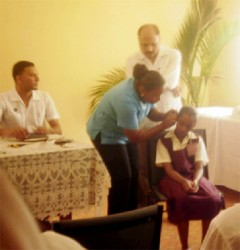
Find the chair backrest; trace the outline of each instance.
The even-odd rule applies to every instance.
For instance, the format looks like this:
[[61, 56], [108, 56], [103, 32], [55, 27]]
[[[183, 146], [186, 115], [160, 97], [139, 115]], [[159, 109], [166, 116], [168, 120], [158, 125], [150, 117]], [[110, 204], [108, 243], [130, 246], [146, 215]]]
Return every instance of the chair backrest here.
[[200, 129], [193, 129], [192, 131], [197, 135], [202, 137], [204, 141], [205, 145], [207, 145], [206, 136], [206, 130], [204, 129], [198, 128]]
[[[200, 128], [198, 129], [193, 129], [193, 132], [197, 135], [202, 137], [206, 147], [207, 147], [207, 146], [206, 130], [204, 129], [200, 129]], [[207, 179], [209, 178], [208, 169], [208, 165], [204, 167], [204, 171], [203, 174]]]
[[106, 216], [68, 221], [64, 221], [54, 222], [51, 228], [55, 231], [75, 239], [82, 245], [88, 249], [159, 249], [160, 245], [160, 238], [162, 222], [162, 215], [163, 207], [159, 204], [150, 206], [130, 211]]
[[158, 184], [160, 179], [164, 174], [164, 170], [165, 169], [156, 167], [156, 156], [157, 146], [158, 140], [166, 134], [166, 131], [163, 132], [165, 133], [160, 133], [162, 134], [158, 136], [153, 138], [147, 142], [147, 155], [148, 173], [149, 178], [150, 186], [153, 185]]

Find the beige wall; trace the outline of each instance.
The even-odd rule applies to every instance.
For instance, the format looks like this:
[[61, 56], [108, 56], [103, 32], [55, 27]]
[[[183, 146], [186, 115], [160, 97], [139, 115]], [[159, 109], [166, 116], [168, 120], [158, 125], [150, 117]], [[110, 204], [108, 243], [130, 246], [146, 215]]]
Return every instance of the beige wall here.
[[[13, 81], [11, 77], [11, 67], [17, 61], [23, 59], [33, 61], [36, 65], [40, 75], [40, 88], [50, 93], [55, 101], [61, 116], [61, 122], [65, 136], [75, 138], [83, 142], [89, 142], [85, 129], [89, 100], [88, 95], [91, 88], [102, 75], [115, 67], [124, 65], [126, 57], [131, 53], [137, 50], [138, 46], [136, 38], [136, 31], [141, 24], [151, 22], [160, 25], [163, 43], [168, 45], [172, 42], [190, 0], [0, 0], [0, 92], [7, 90], [13, 86]], [[229, 105], [236, 105], [240, 98], [235, 89], [239, 90], [240, 80], [239, 72], [233, 62], [240, 58], [239, 39], [232, 43], [219, 61], [217, 66], [225, 75], [224, 83], [220, 86], [210, 89], [210, 104]], [[230, 10], [240, 10], [240, 0], [228, 0], [229, 5], [224, 8], [231, 9], [225, 14], [229, 16]], [[225, 95], [226, 91], [230, 92], [232, 96]]]
[[[215, 73], [222, 77], [219, 84], [209, 84], [209, 105], [214, 106], [235, 106], [240, 105], [240, 69], [239, 65], [240, 55], [240, 36], [236, 36], [230, 43], [228, 43], [219, 56], [215, 66]], [[222, 17], [230, 21], [236, 20], [240, 21], [240, 0], [219, 0], [219, 5], [221, 8]]]

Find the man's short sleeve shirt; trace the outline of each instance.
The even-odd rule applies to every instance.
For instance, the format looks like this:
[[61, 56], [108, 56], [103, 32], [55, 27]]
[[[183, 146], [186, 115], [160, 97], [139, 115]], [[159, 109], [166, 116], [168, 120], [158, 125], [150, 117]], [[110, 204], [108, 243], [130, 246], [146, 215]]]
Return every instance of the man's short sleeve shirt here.
[[21, 127], [27, 128], [31, 132], [38, 127], [44, 126], [45, 120], [50, 121], [50, 120], [59, 119], [59, 115], [57, 111], [54, 103], [52, 99], [46, 92], [35, 90], [32, 92], [32, 96], [29, 102], [28, 108], [25, 105], [15, 89], [10, 91], [0, 94], [0, 120], [1, 126], [6, 128]]
[[126, 61], [126, 66], [125, 68], [127, 77], [131, 77], [133, 73], [133, 69], [136, 64], [143, 64], [150, 70], [158, 71], [163, 77], [165, 81], [164, 91], [160, 97], [160, 101], [156, 102], [156, 108], [161, 112], [166, 112], [171, 109], [180, 110], [182, 103], [180, 95], [176, 98], [171, 90], [175, 88], [179, 85], [180, 81], [181, 66], [182, 58], [180, 51], [176, 49], [171, 48], [164, 46], [160, 46], [159, 52], [153, 64], [147, 57], [146, 59], [145, 55], [141, 52], [137, 52], [130, 56]]

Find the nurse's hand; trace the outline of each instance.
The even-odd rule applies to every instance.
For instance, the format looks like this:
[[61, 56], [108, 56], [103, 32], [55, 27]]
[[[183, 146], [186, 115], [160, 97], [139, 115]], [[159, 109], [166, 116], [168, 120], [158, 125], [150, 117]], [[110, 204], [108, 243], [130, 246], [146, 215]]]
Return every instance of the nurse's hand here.
[[172, 110], [168, 111], [165, 115], [165, 117], [162, 122], [162, 125], [165, 129], [171, 127], [176, 123], [177, 119], [177, 117], [178, 113], [174, 110]]
[[176, 110], [172, 109], [170, 110], [169, 111], [165, 113], [165, 118], [170, 117], [175, 117], [177, 120], [178, 112]]
[[181, 93], [181, 89], [180, 85], [178, 85], [173, 89], [170, 91], [173, 93], [174, 97], [179, 97]]

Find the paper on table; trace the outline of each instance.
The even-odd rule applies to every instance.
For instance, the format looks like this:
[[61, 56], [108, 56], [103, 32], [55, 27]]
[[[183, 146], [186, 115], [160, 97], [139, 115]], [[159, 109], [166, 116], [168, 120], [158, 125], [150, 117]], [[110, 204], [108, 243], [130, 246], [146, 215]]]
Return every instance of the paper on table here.
[[24, 141], [28, 142], [43, 141], [45, 140], [45, 142], [48, 138], [48, 136], [44, 134], [34, 133], [30, 133], [28, 139], [27, 137]]

